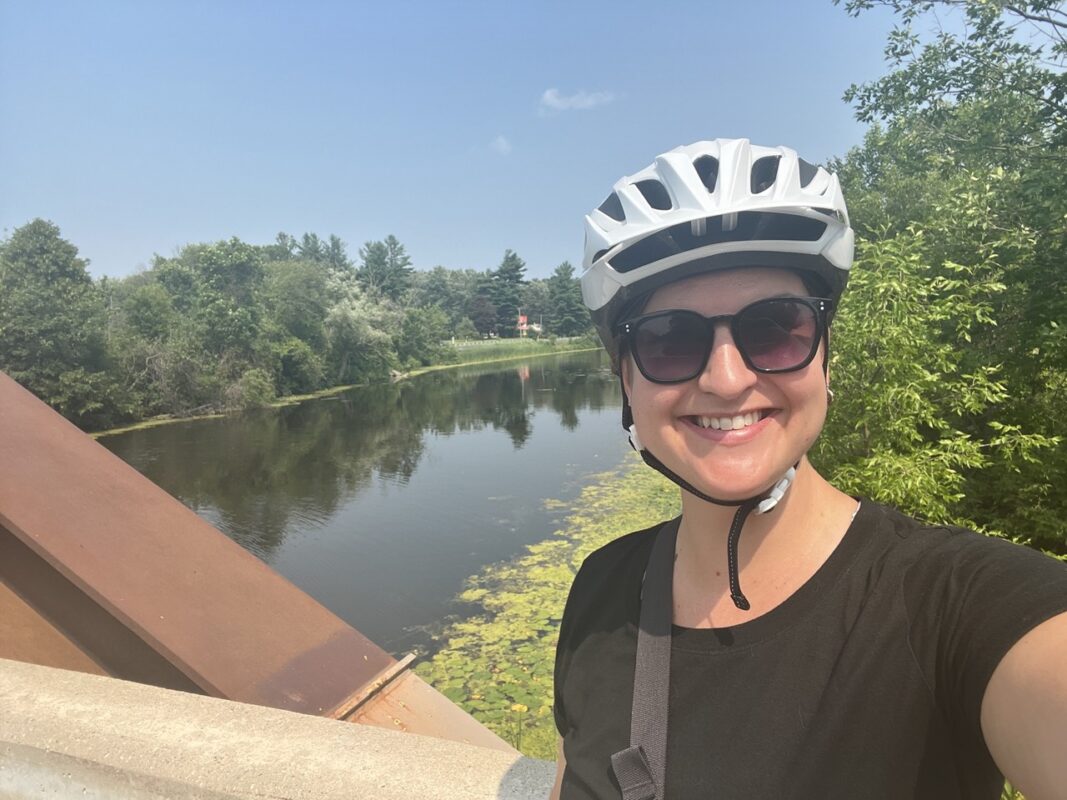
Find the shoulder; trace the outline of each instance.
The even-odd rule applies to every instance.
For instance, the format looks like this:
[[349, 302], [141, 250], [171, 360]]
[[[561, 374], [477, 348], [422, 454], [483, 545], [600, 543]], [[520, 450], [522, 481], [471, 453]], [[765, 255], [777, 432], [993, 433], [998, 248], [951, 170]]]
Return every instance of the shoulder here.
[[584, 560], [578, 574], [594, 575], [628, 565], [636, 561], [646, 561], [656, 534], [665, 522], [660, 522], [647, 528], [635, 531], [615, 539], [590, 553]]
[[954, 629], [966, 619], [1005, 622], [1013, 617], [1024, 626], [1036, 616], [1042, 618], [1062, 605], [1067, 597], [1067, 564], [1020, 544], [958, 527], [926, 523], [879, 504], [869, 503], [864, 534], [868, 540], [873, 568], [892, 581], [900, 591], [912, 622]]
[[607, 638], [615, 649], [632, 647], [629, 641], [630, 632], [637, 619], [642, 576], [660, 524], [619, 537], [589, 554], [582, 563], [573, 581], [560, 624], [554, 671], [555, 697], [554, 713], [559, 734], [565, 737], [571, 726], [571, 715], [581, 715], [586, 690], [587, 684], [568, 680], [573, 662], [586, 663], [586, 669], [579, 669], [579, 674], [595, 674], [598, 681], [603, 679], [602, 662], [622, 663], [627, 660], [608, 656]]
[[573, 581], [564, 614], [563, 629], [574, 629], [607, 622], [618, 623], [636, 615], [641, 582], [655, 536], [663, 522], [619, 537], [589, 554], [582, 563]]
[[571, 593], [600, 593], [612, 586], [624, 585], [635, 580], [640, 584], [656, 534], [665, 522], [661, 522], [647, 528], [632, 532], [613, 540], [589, 554], [582, 563], [575, 578]]
[[874, 541], [878, 559], [895, 561], [906, 574], [908, 583], [930, 583], [961, 591], [980, 586], [984, 582], [1003, 583], [1022, 576], [1043, 576], [1054, 582], [1067, 580], [1067, 565], [1033, 549], [1005, 539], [982, 534], [960, 527], [928, 523], [908, 516], [890, 507], [864, 500], [868, 508], [865, 534]]
[[[869, 507], [857, 520], [864, 543], [863, 554], [855, 565], [858, 579], [895, 599], [916, 655], [929, 665], [954, 663], [979, 656], [988, 669], [1016, 640], [1045, 619], [1067, 609], [1067, 564], [1020, 544], [962, 528], [921, 522], [886, 506], [864, 501]], [[950, 650], [954, 659], [945, 659]]]
[[910, 649], [943, 708], [965, 719], [971, 731], [977, 733], [980, 702], [993, 670], [1012, 646], [1041, 623], [1067, 610], [1067, 564], [1020, 544], [957, 527], [922, 523], [889, 508], [877, 507], [884, 546], [882, 564], [893, 564], [886, 572], [903, 603]]

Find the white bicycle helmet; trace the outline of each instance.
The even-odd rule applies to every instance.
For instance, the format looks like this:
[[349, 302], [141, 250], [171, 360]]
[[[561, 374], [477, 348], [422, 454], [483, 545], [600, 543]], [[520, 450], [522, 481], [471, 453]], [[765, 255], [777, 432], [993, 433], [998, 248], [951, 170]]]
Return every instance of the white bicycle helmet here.
[[[649, 294], [659, 287], [703, 272], [743, 267], [775, 267], [800, 271], [805, 277], [816, 276], [815, 289], [836, 301], [844, 289], [853, 258], [854, 238], [837, 177], [804, 161], [790, 148], [752, 146], [747, 139], [717, 140], [680, 147], [659, 156], [650, 166], [617, 182], [608, 198], [585, 218], [585, 252], [581, 282], [583, 299], [616, 369], [619, 355], [616, 325], [639, 312]], [[796, 465], [758, 495], [738, 501], [711, 497], [674, 472], [640, 442], [623, 385], [622, 425], [645, 462], [682, 488], [709, 503], [738, 507], [728, 534], [727, 557], [731, 596], [736, 606], [747, 611], [751, 607], [740, 586], [737, 551], [740, 533], [748, 514], [772, 511], [794, 481]]]
[[601, 338], [613, 358], [617, 355], [614, 327], [626, 314], [635, 313], [635, 303], [658, 287], [703, 272], [749, 266], [780, 267], [816, 274], [835, 301], [843, 290], [853, 261], [854, 237], [836, 176], [799, 158], [791, 148], [752, 146], [747, 139], [717, 139], [680, 147], [658, 156], [650, 166], [617, 182], [608, 198], [585, 218], [585, 251], [581, 281], [583, 297]]

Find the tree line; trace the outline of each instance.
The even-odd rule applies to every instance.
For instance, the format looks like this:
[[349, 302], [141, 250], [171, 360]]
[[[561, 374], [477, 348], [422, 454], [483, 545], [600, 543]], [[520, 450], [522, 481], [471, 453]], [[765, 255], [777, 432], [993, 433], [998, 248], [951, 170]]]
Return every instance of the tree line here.
[[548, 336], [579, 336], [591, 330], [573, 268], [564, 261], [548, 279], [525, 279], [526, 263], [509, 249], [495, 270], [417, 270], [396, 236], [366, 243], [353, 261], [339, 237], [280, 233], [271, 245], [257, 246], [237, 239], [186, 245], [173, 257], [156, 256], [149, 268], [125, 278], [93, 280], [77, 250], [52, 223], [38, 218], [19, 228], [0, 243], [0, 368], [80, 426], [91, 430], [162, 414], [184, 415], [258, 406], [280, 396], [308, 393], [328, 387], [387, 379], [391, 372], [456, 360], [452, 340], [517, 336], [519, 309]]

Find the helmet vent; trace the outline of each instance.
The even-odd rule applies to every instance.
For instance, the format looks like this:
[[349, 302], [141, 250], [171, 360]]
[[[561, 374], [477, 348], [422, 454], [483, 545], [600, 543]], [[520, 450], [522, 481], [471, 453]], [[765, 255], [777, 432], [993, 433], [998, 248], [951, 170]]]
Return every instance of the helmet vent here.
[[621, 222], [625, 221], [625, 215], [620, 201], [616, 193], [612, 192], [603, 202], [599, 207], [598, 210], [615, 220]]
[[637, 182], [636, 187], [640, 192], [651, 208], [658, 210], [670, 210], [672, 206], [671, 198], [667, 190], [662, 183], [657, 180], [650, 179]]
[[841, 213], [841, 212], [833, 208], [817, 207], [812, 207], [813, 211], [833, 217], [840, 223], [847, 224], [847, 221]]
[[611, 266], [618, 273], [626, 273], [679, 254], [717, 244], [731, 242], [773, 242], [777, 241], [814, 242], [819, 240], [827, 228], [827, 222], [782, 213], [746, 211], [736, 213], [731, 225], [721, 216], [707, 219], [703, 231], [688, 222], [680, 223], [638, 240], [614, 255], [611, 260]]
[[809, 163], [803, 159], [798, 159], [800, 184], [801, 188], [807, 187], [818, 173], [818, 167]]
[[713, 156], [706, 155], [698, 158], [693, 162], [693, 166], [700, 180], [710, 193], [714, 192], [719, 170], [719, 161]]
[[769, 156], [758, 159], [754, 163], [751, 170], [751, 193], [758, 194], [764, 191], [774, 184], [777, 176], [780, 156]]

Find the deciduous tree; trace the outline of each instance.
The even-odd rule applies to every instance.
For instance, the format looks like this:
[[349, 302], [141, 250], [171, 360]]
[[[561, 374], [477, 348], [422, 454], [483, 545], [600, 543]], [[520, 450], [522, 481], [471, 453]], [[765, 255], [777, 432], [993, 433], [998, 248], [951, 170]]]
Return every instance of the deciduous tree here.
[[120, 388], [109, 374], [105, 335], [105, 311], [102, 298], [88, 273], [86, 261], [78, 256], [77, 247], [62, 238], [57, 225], [38, 218], [15, 230], [8, 239], [0, 243], [0, 368], [73, 421], [89, 425], [116, 418], [124, 401]]

